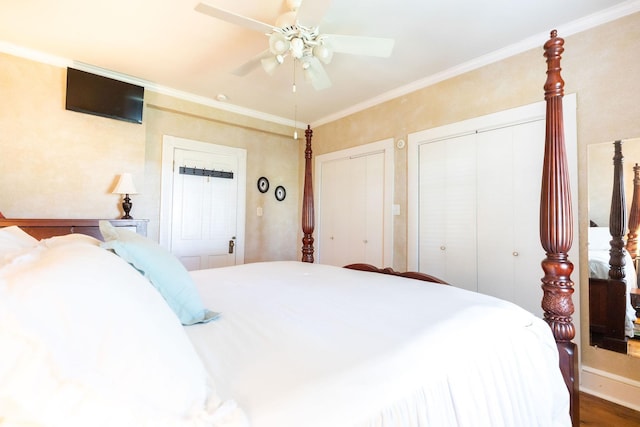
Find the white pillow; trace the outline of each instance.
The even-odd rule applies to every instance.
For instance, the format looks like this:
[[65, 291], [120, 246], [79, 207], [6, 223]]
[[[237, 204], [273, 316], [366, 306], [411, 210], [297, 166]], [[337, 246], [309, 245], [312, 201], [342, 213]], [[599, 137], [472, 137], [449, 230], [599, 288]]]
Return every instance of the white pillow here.
[[95, 246], [99, 246], [102, 242], [99, 240], [91, 236], [79, 233], [73, 233], [71, 234], [56, 236], [40, 240], [40, 243], [50, 248], [61, 245], [74, 244], [87, 244]]
[[38, 240], [27, 233], [17, 226], [9, 226], [7, 227], [0, 228], [0, 266], [7, 262], [9, 262], [13, 256], [31, 248], [38, 244]]
[[17, 258], [0, 269], [0, 397], [1, 419], [9, 425], [120, 427], [137, 426], [244, 426], [247, 420], [232, 401], [221, 402], [207, 383], [205, 371], [181, 324], [160, 295], [134, 268], [112, 253], [94, 245], [69, 244], [50, 247], [38, 245], [21, 261]]

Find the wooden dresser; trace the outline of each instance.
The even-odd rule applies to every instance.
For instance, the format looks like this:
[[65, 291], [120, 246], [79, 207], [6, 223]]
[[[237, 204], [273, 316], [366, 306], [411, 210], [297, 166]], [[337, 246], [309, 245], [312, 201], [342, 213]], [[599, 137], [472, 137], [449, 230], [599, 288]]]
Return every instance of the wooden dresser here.
[[[27, 233], [38, 239], [74, 233], [79, 233], [88, 235], [103, 240], [99, 228], [99, 219], [21, 219], [2, 218], [0, 221], [0, 228], [14, 225], [18, 226]], [[133, 219], [129, 220], [115, 219], [108, 220], [116, 227], [124, 227], [144, 236], [147, 236], [147, 226], [148, 220], [144, 219]]]

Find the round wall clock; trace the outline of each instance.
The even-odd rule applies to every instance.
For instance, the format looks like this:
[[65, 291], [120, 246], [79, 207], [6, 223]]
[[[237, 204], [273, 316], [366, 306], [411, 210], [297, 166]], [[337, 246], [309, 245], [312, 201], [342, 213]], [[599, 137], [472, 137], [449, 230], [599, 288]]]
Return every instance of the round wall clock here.
[[257, 186], [258, 190], [262, 193], [266, 193], [268, 191], [269, 187], [269, 182], [267, 178], [265, 177], [260, 177], [257, 182]]
[[282, 186], [277, 186], [275, 190], [275, 197], [278, 201], [282, 201], [285, 199], [286, 195], [286, 191], [284, 187]]

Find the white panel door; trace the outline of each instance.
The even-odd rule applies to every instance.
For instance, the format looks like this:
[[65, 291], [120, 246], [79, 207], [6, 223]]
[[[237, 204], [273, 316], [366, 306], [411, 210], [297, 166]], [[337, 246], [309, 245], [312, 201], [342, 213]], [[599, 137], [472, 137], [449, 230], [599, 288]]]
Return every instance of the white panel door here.
[[475, 134], [470, 134], [444, 140], [421, 144], [418, 151], [419, 159], [418, 171], [419, 181], [419, 204], [418, 227], [419, 231], [418, 254], [418, 269], [441, 278], [456, 286], [471, 290], [477, 290], [476, 264], [476, 151]]
[[[232, 155], [219, 154], [175, 148], [174, 155], [173, 190], [171, 236], [171, 252], [178, 257], [189, 270], [234, 265], [236, 261], [236, 243], [238, 179], [238, 158]], [[194, 175], [180, 173], [180, 166], [210, 170], [235, 172], [233, 178], [224, 178]]]

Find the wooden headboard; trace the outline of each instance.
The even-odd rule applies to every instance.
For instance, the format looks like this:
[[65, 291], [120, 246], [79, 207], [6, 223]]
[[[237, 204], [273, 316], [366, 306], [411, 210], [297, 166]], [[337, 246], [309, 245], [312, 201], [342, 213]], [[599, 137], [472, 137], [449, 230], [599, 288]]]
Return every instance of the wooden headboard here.
[[[96, 238], [102, 240], [102, 236], [99, 229], [99, 219], [21, 219], [0, 218], [0, 228], [10, 226], [18, 226], [27, 233], [38, 239], [75, 233], [85, 234]], [[141, 235], [146, 236], [148, 220], [118, 220], [109, 220], [115, 227], [124, 227], [132, 230]]]

